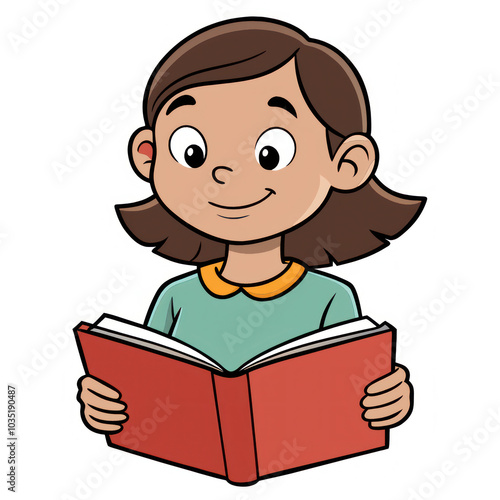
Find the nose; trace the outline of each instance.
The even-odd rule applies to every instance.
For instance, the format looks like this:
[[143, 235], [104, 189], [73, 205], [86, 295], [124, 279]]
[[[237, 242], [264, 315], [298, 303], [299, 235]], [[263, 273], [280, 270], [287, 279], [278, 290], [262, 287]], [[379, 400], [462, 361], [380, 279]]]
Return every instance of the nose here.
[[233, 169], [227, 166], [218, 166], [214, 168], [212, 172], [212, 176], [215, 182], [219, 184], [225, 184], [228, 178], [227, 174], [224, 173], [224, 171], [233, 172]]

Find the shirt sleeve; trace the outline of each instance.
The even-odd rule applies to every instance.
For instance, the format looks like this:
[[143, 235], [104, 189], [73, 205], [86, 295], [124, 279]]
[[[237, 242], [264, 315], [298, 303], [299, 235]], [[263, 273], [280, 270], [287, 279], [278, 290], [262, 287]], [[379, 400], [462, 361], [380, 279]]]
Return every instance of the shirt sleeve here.
[[165, 286], [159, 289], [152, 302], [146, 317], [145, 323], [147, 327], [157, 330], [166, 334], [170, 334], [173, 328], [175, 319], [174, 299], [172, 291], [172, 286]]
[[358, 318], [361, 314], [359, 303], [356, 292], [352, 286], [346, 283], [338, 283], [339, 287], [335, 292], [331, 299], [328, 303], [323, 315], [321, 327], [331, 326], [341, 322]]

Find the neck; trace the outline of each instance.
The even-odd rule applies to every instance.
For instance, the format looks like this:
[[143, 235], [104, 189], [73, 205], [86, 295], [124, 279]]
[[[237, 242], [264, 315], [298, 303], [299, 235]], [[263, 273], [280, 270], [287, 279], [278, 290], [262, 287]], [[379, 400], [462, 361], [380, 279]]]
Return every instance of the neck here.
[[285, 269], [287, 265], [282, 259], [281, 250], [281, 237], [277, 237], [272, 239], [256, 243], [246, 244], [229, 244], [226, 259], [221, 271], [221, 275], [226, 279], [235, 283], [244, 284], [249, 284], [256, 283], [271, 279], [275, 277]]

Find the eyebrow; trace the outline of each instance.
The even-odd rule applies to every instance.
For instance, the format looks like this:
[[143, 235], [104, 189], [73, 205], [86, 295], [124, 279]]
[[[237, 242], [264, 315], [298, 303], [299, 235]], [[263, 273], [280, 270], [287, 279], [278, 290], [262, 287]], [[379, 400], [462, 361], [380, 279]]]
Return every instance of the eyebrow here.
[[173, 111], [179, 107], [185, 105], [195, 105], [196, 103], [195, 99], [192, 96], [188, 95], [184, 95], [175, 99], [169, 106], [166, 112], [166, 115], [168, 115]]
[[297, 114], [295, 109], [291, 103], [283, 97], [276, 96], [272, 98], [268, 101], [268, 105], [272, 107], [277, 107], [285, 110], [297, 118]]

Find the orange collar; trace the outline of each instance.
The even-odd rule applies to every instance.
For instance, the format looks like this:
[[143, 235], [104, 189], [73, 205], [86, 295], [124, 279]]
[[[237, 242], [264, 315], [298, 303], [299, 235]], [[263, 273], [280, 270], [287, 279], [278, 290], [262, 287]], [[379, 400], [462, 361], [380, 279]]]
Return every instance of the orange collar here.
[[214, 295], [225, 297], [236, 294], [238, 291], [242, 290], [252, 297], [259, 299], [265, 299], [274, 297], [281, 294], [293, 286], [303, 275], [306, 268], [297, 262], [289, 261], [287, 267], [277, 276], [267, 281], [252, 285], [241, 285], [228, 281], [221, 276], [220, 271], [224, 261], [207, 265], [200, 268], [200, 278], [207, 289]]

